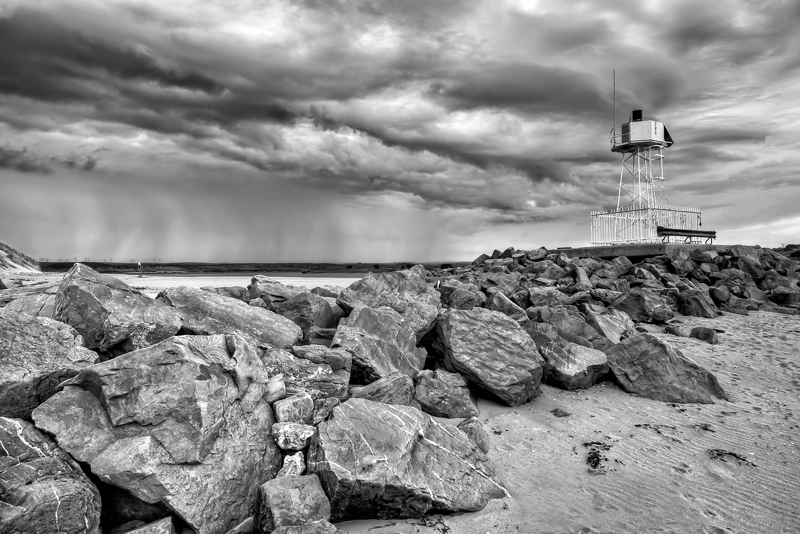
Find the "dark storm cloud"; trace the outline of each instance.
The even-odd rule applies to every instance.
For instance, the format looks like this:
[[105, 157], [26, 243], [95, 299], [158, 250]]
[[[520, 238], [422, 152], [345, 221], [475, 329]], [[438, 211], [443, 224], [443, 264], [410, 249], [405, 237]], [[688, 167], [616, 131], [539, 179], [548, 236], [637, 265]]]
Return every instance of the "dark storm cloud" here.
[[597, 114], [608, 108], [608, 91], [595, 76], [561, 67], [550, 67], [528, 62], [507, 61], [470, 65], [465, 69], [453, 73], [450, 81], [436, 81], [431, 85], [427, 94], [430, 98], [441, 99], [453, 109], [491, 108], [510, 109], [532, 114], [542, 114], [557, 113], [569, 115]]
[[37, 153], [28, 148], [14, 148], [7, 145], [0, 147], [0, 169], [9, 169], [27, 173], [51, 174], [56, 166], [88, 172], [95, 169], [99, 161], [99, 154], [106, 149], [99, 149], [87, 154], [71, 153], [64, 156], [48, 157]]
[[118, 48], [104, 42], [68, 29], [46, 14], [36, 11], [20, 9], [6, 19], [0, 19], [0, 91], [43, 100], [64, 100], [81, 99], [87, 96], [80, 88], [80, 82], [92, 80], [104, 74], [126, 80], [153, 81], [165, 87], [175, 87], [214, 94], [221, 92], [223, 88], [213, 80], [197, 72], [184, 72], [159, 66], [153, 59], [129, 50]]
[[[32, 114], [5, 119], [18, 128], [51, 128], [84, 120], [123, 125], [156, 133], [186, 151], [248, 166], [264, 173], [281, 173], [323, 191], [354, 196], [393, 192], [413, 195], [432, 207], [485, 208], [504, 214], [522, 210], [528, 193], [517, 184], [486, 193], [495, 177], [524, 175], [533, 191], [563, 184], [572, 188], [548, 192], [553, 203], [582, 205], [614, 191], [593, 184], [588, 166], [618, 161], [605, 143], [612, 105], [610, 70], [615, 67], [620, 85], [617, 92], [618, 122], [626, 121], [631, 109], [644, 108], [648, 117], [660, 119], [696, 100], [716, 96], [716, 89], [702, 93], [695, 88], [697, 74], [681, 57], [701, 50], [705, 56], [696, 65], [714, 65], [717, 61], [752, 62], [787, 47], [798, 9], [752, 9], [755, 15], [736, 23], [736, 10], [721, 10], [713, 6], [685, 4], [668, 17], [650, 13], [635, 2], [606, 10], [583, 4], [568, 9], [546, 9], [534, 16], [509, 6], [497, 21], [511, 32], [509, 49], [492, 50], [504, 36], [470, 35], [475, 8], [492, 6], [475, 2], [377, 1], [347, 3], [310, 1], [290, 6], [289, 31], [263, 42], [234, 39], [193, 12], [142, 6], [110, 4], [108, 16], [87, 8], [75, 14], [53, 8], [19, 9], [0, 19], [0, 93], [50, 105], [53, 125]], [[501, 112], [522, 123], [551, 124], [553, 131], [520, 147], [498, 142], [491, 131], [472, 136], [445, 136], [435, 122], [485, 110]], [[703, 127], [685, 127], [676, 152], [687, 169], [695, 162], [735, 160], [722, 144], [764, 142], [765, 129]], [[315, 136], [342, 131], [340, 145], [320, 143], [314, 155], [287, 141], [284, 134], [309, 117], [316, 126]], [[431, 106], [441, 114], [388, 116], [382, 112], [381, 100], [394, 90], [414, 97], [408, 108]], [[371, 162], [364, 142], [352, 150], [350, 131], [361, 132], [388, 150], [383, 161]], [[91, 158], [45, 163], [90, 171], [98, 162]], [[594, 145], [568, 139], [577, 131], [598, 133]], [[374, 111], [358, 113], [347, 110], [363, 99], [374, 101]], [[691, 148], [688, 143], [703, 140], [720, 146]], [[229, 9], [243, 9], [236, 22], [247, 22], [247, 9], [237, 4]], [[443, 159], [426, 172], [428, 154]], [[648, 46], [641, 34], [658, 40], [659, 47]], [[76, 104], [84, 107], [79, 118], [69, 114]], [[261, 125], [279, 125], [287, 129], [267, 132]], [[774, 42], [768, 40], [771, 26], [781, 37]], [[26, 165], [18, 154], [13, 165]], [[642, 22], [647, 31], [633, 31]]]
[[22, 172], [48, 174], [52, 171], [52, 167], [31, 151], [25, 148], [19, 149], [15, 149], [8, 146], [0, 147], [0, 168], [10, 169]]
[[[228, 125], [247, 119], [289, 123], [295, 115], [278, 103], [234, 93], [207, 75], [195, 70], [168, 66], [145, 50], [136, 50], [107, 42], [102, 39], [68, 27], [48, 13], [21, 8], [0, 21], [0, 92], [45, 102], [71, 102], [92, 104], [93, 109], [86, 118], [115, 121], [166, 134], [182, 133], [190, 135], [203, 135], [194, 123]], [[186, 94], [153, 91], [147, 83], [155, 84], [165, 90], [183, 90], [206, 95], [201, 100]]]

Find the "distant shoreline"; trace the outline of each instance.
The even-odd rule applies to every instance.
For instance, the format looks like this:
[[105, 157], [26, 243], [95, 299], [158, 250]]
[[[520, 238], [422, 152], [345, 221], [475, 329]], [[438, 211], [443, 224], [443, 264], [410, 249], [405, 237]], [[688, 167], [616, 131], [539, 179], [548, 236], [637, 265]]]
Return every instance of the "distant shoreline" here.
[[[152, 274], [186, 275], [199, 274], [208, 275], [238, 273], [245, 275], [269, 273], [290, 273], [291, 276], [306, 275], [346, 276], [358, 273], [394, 271], [409, 268], [416, 264], [409, 262], [387, 263], [227, 263], [181, 262], [159, 263], [142, 262], [142, 271], [145, 275]], [[99, 262], [87, 261], [82, 263], [100, 272], [126, 274], [139, 274], [137, 263], [125, 262]], [[76, 262], [38, 262], [42, 272], [67, 272]], [[455, 267], [469, 265], [470, 262], [430, 263], [422, 264], [428, 269], [436, 269], [444, 266]]]

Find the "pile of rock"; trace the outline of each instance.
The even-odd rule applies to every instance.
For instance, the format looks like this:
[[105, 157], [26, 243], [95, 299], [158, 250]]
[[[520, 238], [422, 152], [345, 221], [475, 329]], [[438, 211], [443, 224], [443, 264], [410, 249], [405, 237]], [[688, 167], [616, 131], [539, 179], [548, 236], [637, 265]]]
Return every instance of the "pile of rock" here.
[[[796, 314], [798, 306], [797, 262], [763, 248], [733, 247], [671, 254], [634, 264], [622, 256], [609, 261], [567, 258], [562, 252], [508, 250], [480, 257], [470, 266], [428, 272], [421, 266], [366, 277], [337, 294], [329, 288], [297, 289], [260, 275], [246, 288], [169, 288], [153, 299], [111, 277], [76, 263], [55, 289], [44, 289], [53, 311], [38, 314], [36, 305], [11, 305], [32, 294], [3, 299], [15, 288], [1, 290], [0, 339], [0, 475], [5, 524], [14, 532], [75, 531], [99, 532], [294, 533], [337, 533], [334, 523], [348, 519], [421, 517], [427, 513], [476, 511], [505, 493], [488, 461], [489, 439], [478, 418], [477, 396], [515, 407], [539, 396], [542, 382], [566, 389], [588, 388], [607, 379], [633, 394], [669, 402], [712, 402], [726, 397], [713, 375], [654, 334], [675, 330], [679, 314], [708, 317], [757, 309]], [[694, 330], [692, 336], [717, 343], [716, 331]]]
[[[489, 499], [505, 496], [486, 457], [489, 442], [476, 417], [477, 407], [464, 379], [443, 369], [424, 371], [426, 352], [417, 342], [433, 328], [439, 313], [439, 295], [427, 281], [423, 267], [365, 278], [334, 298], [283, 285], [258, 275], [249, 288], [208, 291], [182, 287], [165, 290], [153, 299], [115, 279], [78, 264], [65, 275], [54, 296], [53, 319], [6, 308], [0, 309], [0, 451], [0, 479], [5, 481], [2, 498], [12, 511], [2, 519], [16, 532], [66, 531], [239, 533], [250, 532], [313, 533], [338, 531], [331, 521], [368, 517], [420, 517], [429, 512], [460, 512], [481, 510]], [[308, 334], [313, 328], [334, 330], [326, 343], [309, 343]], [[455, 420], [448, 424], [435, 420], [423, 410]], [[68, 503], [70, 512], [53, 513]], [[36, 462], [32, 475], [23, 471]]]

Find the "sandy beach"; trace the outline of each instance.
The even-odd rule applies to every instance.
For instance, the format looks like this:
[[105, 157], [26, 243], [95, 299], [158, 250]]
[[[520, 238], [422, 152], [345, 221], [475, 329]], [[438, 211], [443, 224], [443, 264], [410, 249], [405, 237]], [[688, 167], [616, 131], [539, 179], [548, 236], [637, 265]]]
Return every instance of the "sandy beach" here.
[[[482, 512], [420, 520], [390, 521], [363, 521], [338, 524], [339, 528], [351, 534], [438, 533], [464, 534], [507, 533], [619, 533], [652, 532], [675, 533], [771, 533], [800, 531], [800, 427], [798, 423], [800, 382], [800, 317], [753, 311], [750, 316], [727, 315], [714, 319], [678, 316], [687, 332], [694, 326], [707, 326], [725, 331], [719, 334], [720, 344], [713, 346], [699, 340], [659, 334], [701, 365], [714, 372], [731, 400], [710, 405], [672, 404], [634, 397], [607, 381], [588, 390], [570, 392], [544, 385], [541, 397], [515, 409], [480, 400], [481, 418], [489, 431], [492, 448], [489, 454], [500, 479], [512, 497], [490, 502]], [[602, 454], [601, 468], [590, 472], [586, 460], [591, 442]], [[741, 458], [720, 453], [711, 458], [713, 449], [734, 453]], [[552, 410], [567, 412], [569, 416], [556, 417]]]
[[[800, 532], [800, 422], [800, 360], [800, 317], [753, 311], [750, 316], [727, 314], [711, 320], [677, 314], [680, 328], [687, 332], [697, 325], [718, 329], [720, 344], [711, 345], [697, 339], [657, 334], [714, 373], [731, 400], [709, 405], [665, 403], [631, 396], [608, 381], [587, 390], [569, 392], [543, 384], [541, 397], [514, 409], [480, 399], [481, 419], [491, 436], [490, 456], [499, 478], [511, 497], [492, 501], [479, 513], [429, 517], [423, 520], [353, 521], [336, 525], [349, 534], [446, 533], [454, 534], [655, 532], [688, 533], [755, 533]], [[121, 275], [121, 279], [153, 296], [163, 288], [180, 285], [209, 286], [248, 285], [250, 276], [149, 276]], [[356, 278], [275, 277], [290, 285], [347, 285]], [[4, 278], [24, 280], [25, 285], [62, 277], [60, 273], [19, 273]], [[599, 452], [599, 465], [593, 470], [586, 462], [591, 449]]]

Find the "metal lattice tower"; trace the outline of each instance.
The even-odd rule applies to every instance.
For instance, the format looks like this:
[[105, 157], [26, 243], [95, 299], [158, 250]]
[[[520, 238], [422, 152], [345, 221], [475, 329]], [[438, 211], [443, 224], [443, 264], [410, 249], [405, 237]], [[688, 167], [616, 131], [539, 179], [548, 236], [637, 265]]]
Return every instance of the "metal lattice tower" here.
[[652, 207], [669, 204], [663, 168], [663, 162], [664, 158], [661, 146], [637, 146], [635, 151], [623, 152], [622, 158], [617, 209], [632, 207], [646, 209]]
[[673, 206], [669, 204], [665, 178], [663, 149], [671, 146], [673, 141], [665, 125], [655, 120], [642, 120], [642, 110], [634, 110], [629, 121], [614, 128], [612, 132], [612, 151], [622, 155], [617, 208], [592, 212], [591, 236], [593, 245], [632, 243], [649, 243], [662, 241], [657, 232], [657, 227], [680, 228], [689, 230], [698, 229], [700, 224], [700, 209]]

